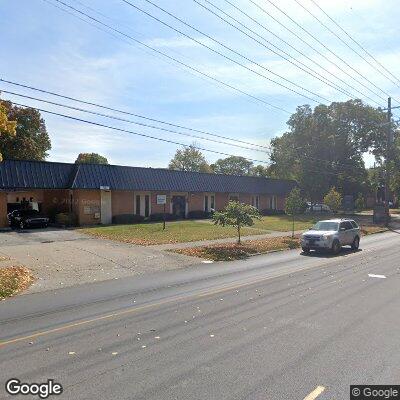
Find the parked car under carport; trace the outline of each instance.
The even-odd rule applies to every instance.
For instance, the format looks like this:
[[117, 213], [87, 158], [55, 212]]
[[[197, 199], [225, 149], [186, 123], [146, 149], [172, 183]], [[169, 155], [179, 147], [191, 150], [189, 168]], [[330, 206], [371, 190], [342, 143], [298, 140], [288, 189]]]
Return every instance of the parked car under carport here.
[[49, 218], [40, 214], [37, 210], [15, 210], [8, 215], [9, 225], [12, 227], [17, 227], [21, 229], [32, 227], [47, 227], [49, 222]]

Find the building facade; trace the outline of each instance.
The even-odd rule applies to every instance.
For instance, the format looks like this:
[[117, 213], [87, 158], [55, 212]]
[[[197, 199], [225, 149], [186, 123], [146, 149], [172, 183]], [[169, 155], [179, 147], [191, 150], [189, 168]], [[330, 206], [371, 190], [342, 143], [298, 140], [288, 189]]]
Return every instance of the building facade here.
[[7, 213], [25, 206], [37, 209], [47, 215], [66, 213], [74, 216], [77, 225], [111, 224], [119, 215], [139, 215], [145, 218], [166, 212], [177, 217], [186, 218], [193, 212], [209, 212], [223, 209], [230, 200], [235, 200], [253, 205], [261, 211], [267, 210], [284, 210], [286, 197], [295, 185], [294, 181], [258, 177], [225, 175], [176, 171], [161, 169], [90, 164], [73, 164], [36, 161], [7, 160], [0, 163], [0, 226], [7, 226]]

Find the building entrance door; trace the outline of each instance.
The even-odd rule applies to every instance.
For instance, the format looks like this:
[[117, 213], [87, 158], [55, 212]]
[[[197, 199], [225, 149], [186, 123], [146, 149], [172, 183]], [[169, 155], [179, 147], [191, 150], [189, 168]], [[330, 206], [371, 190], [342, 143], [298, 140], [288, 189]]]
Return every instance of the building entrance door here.
[[172, 196], [172, 213], [175, 215], [179, 218], [185, 218], [186, 214], [186, 200], [185, 196]]
[[111, 224], [112, 222], [112, 216], [111, 195], [111, 191], [109, 190], [101, 190], [101, 223], [104, 224]]

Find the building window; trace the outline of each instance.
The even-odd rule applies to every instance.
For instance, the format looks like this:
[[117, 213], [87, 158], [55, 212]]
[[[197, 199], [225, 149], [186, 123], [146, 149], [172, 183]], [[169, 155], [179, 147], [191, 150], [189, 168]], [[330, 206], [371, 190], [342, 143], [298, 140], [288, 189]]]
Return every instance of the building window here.
[[208, 194], [204, 195], [204, 206], [203, 208], [205, 212], [210, 212], [214, 210], [215, 208], [215, 195], [213, 194]]
[[239, 200], [239, 196], [237, 195], [230, 195], [229, 197], [229, 201], [234, 201], [238, 202]]
[[140, 215], [141, 211], [140, 202], [141, 204], [140, 198], [141, 196], [140, 195], [136, 195], [136, 210], [135, 214], [138, 215]]
[[276, 208], [276, 196], [271, 196], [270, 199], [270, 209], [275, 210]]
[[145, 195], [145, 217], [148, 217], [150, 213], [150, 197], [149, 195]]
[[252, 206], [256, 207], [255, 208], [259, 209], [259, 197], [257, 194], [256, 196], [252, 196]]

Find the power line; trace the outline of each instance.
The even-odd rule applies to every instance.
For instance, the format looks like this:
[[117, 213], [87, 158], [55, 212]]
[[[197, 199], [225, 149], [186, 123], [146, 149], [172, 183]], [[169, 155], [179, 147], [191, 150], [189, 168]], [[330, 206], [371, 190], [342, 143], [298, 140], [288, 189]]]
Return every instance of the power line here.
[[[15, 105], [22, 107], [31, 108], [36, 110], [42, 112], [49, 114], [92, 125], [104, 128], [134, 135], [168, 143], [182, 146], [186, 148], [192, 147], [199, 150], [213, 153], [230, 157], [236, 155], [200, 147], [196, 145], [188, 145], [183, 143], [157, 137], [129, 130], [95, 122], [52, 111], [51, 111], [36, 107], [32, 107], [24, 104], [18, 103], [12, 103]], [[243, 157], [249, 161], [270, 165], [270, 163], [266, 161]], [[323, 171], [322, 173], [326, 175], [334, 175], [336, 176], [338, 172]], [[318, 172], [321, 173], [321, 170], [315, 170], [307, 168], [308, 171]]]
[[[237, 11], [248, 18], [267, 32], [289, 47], [297, 53], [321, 69], [327, 74], [331, 76], [342, 83], [371, 101], [376, 104], [381, 105], [379, 103], [355, 87], [324, 67], [319, 63], [297, 48], [287, 41], [282, 38], [256, 19], [250, 15], [228, 0], [223, 0], [231, 6]], [[226, 15], [228, 15], [220, 9], [209, 1], [208, 0], [204, 0], [209, 4], [218, 9]], [[297, 36], [295, 32], [291, 32], [289, 28], [287, 28], [291, 33], [295, 35], [301, 40], [304, 40]], [[280, 24], [280, 22], [273, 17], [273, 16], [269, 14], [270, 17]], [[318, 50], [313, 48], [310, 44], [310, 46], [314, 51], [318, 52]], [[317, 72], [308, 67], [310, 69], [318, 74], [318, 75], [322, 76]], [[264, 36], [261, 36], [269, 43], [273, 44], [266, 40]], [[350, 94], [351, 97], [355, 97], [354, 95]], [[235, 19], [231, 15], [230, 18]], [[247, 26], [246, 29], [251, 30]], [[255, 34], [259, 36], [256, 32]], [[324, 79], [328, 79], [324, 77]]]
[[[267, 1], [277, 9], [281, 12], [294, 23], [310, 36], [318, 43], [337, 58], [341, 61], [349, 68], [365, 80], [371, 85], [381, 92], [387, 96], [389, 95], [386, 92], [376, 85], [370, 80], [354, 68], [335, 52], [333, 51], [321, 41], [311, 33], [298, 23], [285, 12], [280, 8], [271, 0], [265, 0]], [[375, 92], [373, 93], [379, 97], [381, 96], [377, 95]], [[299, 4], [297, 0], [295, 0], [297, 4]], [[312, 16], [314, 15], [309, 12]], [[307, 12], [308, 10], [304, 8]], [[372, 92], [369, 88], [368, 90]]]
[[[210, 75], [192, 66], [153, 47], [118, 29], [113, 27], [82, 11], [60, 0], [54, 0], [67, 7], [97, 23], [126, 38], [152, 51], [157, 54], [162, 56], [182, 66], [219, 84], [225, 87], [235, 91], [265, 105], [269, 107], [283, 112], [290, 115], [291, 112], [281, 107], [268, 102], [243, 90]], [[92, 25], [87, 21], [81, 18], [74, 14], [71, 14], [83, 21]], [[63, 11], [68, 12], [67, 10], [62, 9]]]
[[126, 111], [87, 101], [64, 95], [27, 85], [15, 82], [0, 78], [0, 82], [4, 82], [8, 84], [43, 93], [88, 105], [111, 111], [120, 113], [125, 115], [129, 115], [146, 120], [178, 128], [211, 136], [217, 137], [223, 139], [235, 141], [240, 143], [265, 149], [269, 149], [269, 147], [242, 140], [221, 135], [180, 125], [145, 116], [138, 114]]
[[[371, 58], [374, 60], [377, 65], [378, 65], [390, 75], [399, 83], [395, 83], [398, 87], [399, 86], [400, 80], [393, 74], [381, 63], [363, 46], [350, 35], [340, 24], [336, 21], [324, 10], [323, 10], [321, 6], [313, 0], [310, 0], [328, 19], [332, 21], [332, 23], [336, 25], [346, 36], [362, 50]], [[391, 82], [394, 83], [393, 81]]]
[[[319, 101], [285, 85], [258, 72], [239, 62], [217, 50], [216, 50], [200, 41], [185, 33], [137, 6], [131, 3], [127, 0], [121, 0], [124, 2], [139, 11], [174, 31], [191, 40], [212, 52], [217, 54], [226, 59], [259, 76], [307, 99], [317, 103], [321, 103]], [[289, 80], [258, 63], [237, 51], [224, 44], [218, 40], [187, 23], [178, 17], [159, 6], [148, 0], [144, 0], [173, 18], [209, 39], [251, 63], [263, 69], [285, 81], [296, 87], [297, 87], [304, 91], [320, 98], [330, 103], [331, 101], [318, 94], [303, 87]]]
[[[12, 103], [21, 107], [32, 108], [38, 111], [53, 115], [59, 116], [65, 118], [76, 121], [85, 123], [96, 126], [130, 134], [150, 139], [164, 142], [181, 146], [188, 148], [191, 147], [195, 148], [199, 150], [213, 153], [217, 154], [232, 157], [237, 155], [232, 154], [209, 149], [201, 147], [194, 145], [189, 145], [179, 142], [174, 141], [167, 139], [161, 138], [146, 134], [117, 127], [87, 120], [81, 118], [75, 117], [68, 115], [51, 111], [36, 107], [32, 107], [24, 104], [18, 103]], [[242, 157], [248, 160], [253, 162], [269, 164], [269, 162], [263, 160], [259, 160], [246, 157]]]
[[[254, 150], [259, 151], [269, 156], [271, 155], [272, 150], [272, 146], [264, 146], [258, 145], [248, 142], [243, 142], [252, 145], [262, 147], [264, 150], [255, 149], [210, 139], [198, 136], [185, 134], [185, 133], [162, 128], [125, 119], [89, 110], [58, 103], [34, 97], [5, 90], [0, 90], [0, 92], [22, 97], [58, 106], [74, 110], [88, 113], [124, 122], [136, 124], [142, 126], [174, 133], [181, 135], [207, 140], [213, 142], [225, 144], [249, 150]], [[127, 114], [131, 114], [133, 113], [126, 112], [86, 101], [80, 100], [66, 96], [43, 90], [16, 83], [15, 85], [35, 90], [56, 96], [91, 105]], [[354, 167], [353, 163], [348, 163], [324, 159], [304, 155], [300, 156], [298, 152], [297, 154], [299, 158], [321, 161], [330, 164], [339, 164], [344, 166], [348, 165]], [[225, 138], [228, 140], [234, 140], [242, 143], [242, 141], [205, 132], [203, 133], [213, 136]], [[298, 147], [292, 149], [296, 151], [303, 148]], [[9, 81], [0, 78], [1, 81], [9, 83]], [[184, 128], [188, 130], [192, 128]]]
[[[248, 27], [238, 20], [208, 0], [203, 0], [207, 3], [235, 22], [261, 39], [276, 49], [277, 51], [273, 49], [261, 42], [221, 16], [197, 0], [192, 0], [197, 4], [224, 22], [253, 40], [270, 51], [289, 62], [296, 67], [317, 79], [325, 84], [346, 95], [355, 98], [355, 96], [342, 87], [336, 84], [322, 75], [318, 72], [280, 48], [253, 30]], [[352, 88], [373, 102], [379, 105], [376, 101], [343, 81], [348, 86]], [[234, 5], [231, 5], [237, 10], [252, 20], [257, 23], [257, 21]], [[294, 47], [282, 39], [281, 40], [294, 49], [295, 49], [298, 53], [312, 61], [314, 61], [303, 53], [294, 48]], [[341, 80], [326, 69], [323, 70], [329, 73], [337, 79]], [[273, 35], [280, 39], [276, 34]], [[289, 59], [295, 60], [295, 63]], [[316, 64], [323, 69], [318, 63]], [[225, 0], [230, 4], [229, 0]], [[300, 64], [301, 66], [297, 65], [296, 63]], [[267, 29], [268, 32], [272, 32]]]
[[266, 153], [266, 150], [257, 149], [244, 146], [219, 140], [208, 138], [202, 136], [189, 134], [172, 130], [170, 129], [159, 127], [130, 120], [113, 116], [108, 114], [105, 114], [77, 107], [70, 106], [63, 104], [51, 101], [17, 93], [5, 90], [1, 90], [1, 92], [28, 99], [46, 103], [60, 107], [66, 108], [103, 117], [119, 121], [137, 125], [158, 130], [160, 130], [172, 133], [179, 135], [184, 136], [200, 139], [216, 143], [222, 144], [239, 148], [247, 150], [256, 151]]
[[[309, 10], [297, 0], [293, 0], [310, 15], [316, 20], [326, 29], [331, 33], [343, 43], [351, 50], [365, 61], [379, 73], [381, 73], [384, 77], [388, 79], [386, 75], [382, 74], [381, 71], [371, 64], [365, 57], [360, 54], [350, 46], [338, 35], [333, 31], [316, 16]], [[370, 81], [363, 75], [359, 73], [359, 75], [363, 76], [366, 80], [372, 84], [382, 92], [388, 96], [389, 97], [391, 96], [386, 92], [377, 86], [375, 85]], [[397, 84], [390, 79], [389, 79], [392, 83]], [[352, 67], [353, 71], [357, 71], [353, 69]]]
[[[247, 0], [251, 3], [289, 32], [314, 51], [345, 74], [350, 78], [381, 99], [386, 101], [386, 99], [371, 89], [362, 82], [361, 82], [350, 74], [338, 64], [331, 60], [324, 54], [295, 32], [268, 12], [268, 11], [253, 0]], [[319, 40], [315, 37], [292, 18], [285, 12], [269, 0], [265, 0], [269, 2], [277, 9], [295, 24], [304, 31], [315, 40], [318, 42]], [[321, 42], [323, 47], [325, 48], [336, 57], [341, 59], [325, 45]]]

